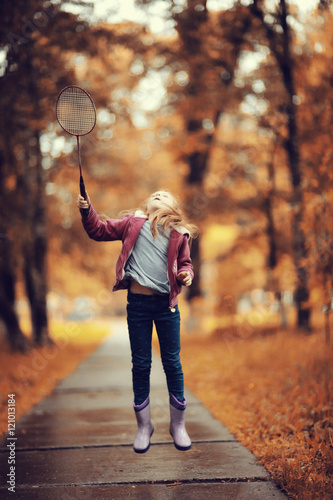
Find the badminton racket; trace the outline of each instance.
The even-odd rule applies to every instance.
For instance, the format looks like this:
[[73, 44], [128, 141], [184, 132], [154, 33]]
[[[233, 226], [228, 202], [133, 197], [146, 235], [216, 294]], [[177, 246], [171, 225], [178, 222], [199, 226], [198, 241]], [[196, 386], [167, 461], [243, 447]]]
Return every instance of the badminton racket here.
[[66, 86], [60, 93], [57, 99], [56, 108], [56, 115], [59, 123], [63, 130], [72, 135], [75, 135], [77, 139], [77, 144], [80, 178], [80, 194], [85, 200], [87, 197], [82, 172], [80, 149], [80, 142], [79, 137], [89, 134], [94, 129], [96, 122], [96, 110], [93, 100], [87, 92], [78, 86]]

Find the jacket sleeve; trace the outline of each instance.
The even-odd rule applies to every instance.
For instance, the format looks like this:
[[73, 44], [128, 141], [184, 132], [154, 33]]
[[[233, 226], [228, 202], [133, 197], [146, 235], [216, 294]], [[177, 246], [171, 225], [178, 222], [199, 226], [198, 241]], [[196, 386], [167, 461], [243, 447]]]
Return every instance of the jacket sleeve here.
[[190, 255], [190, 250], [188, 242], [188, 236], [184, 234], [182, 242], [179, 249], [177, 267], [178, 267], [177, 272], [178, 273], [186, 271], [190, 272], [191, 278], [193, 281], [194, 275], [193, 267]]
[[101, 221], [96, 211], [91, 204], [87, 214], [81, 212], [83, 226], [89, 237], [94, 240], [99, 241], [111, 241], [122, 240], [125, 228], [126, 228], [129, 221], [129, 219], [132, 215], [131, 214], [127, 215], [121, 219], [109, 219], [105, 221]]

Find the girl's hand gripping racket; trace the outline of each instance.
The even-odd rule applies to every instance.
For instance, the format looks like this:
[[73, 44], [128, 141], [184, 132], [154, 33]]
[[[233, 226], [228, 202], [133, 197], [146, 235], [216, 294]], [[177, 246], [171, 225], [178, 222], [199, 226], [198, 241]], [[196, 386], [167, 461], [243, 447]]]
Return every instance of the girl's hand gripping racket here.
[[78, 86], [68, 86], [61, 91], [57, 99], [56, 110], [57, 119], [61, 127], [68, 133], [77, 137], [77, 143], [79, 164], [80, 176], [80, 193], [83, 198], [87, 199], [84, 182], [82, 174], [79, 137], [89, 134], [95, 126], [96, 122], [96, 111], [94, 103], [89, 94]]

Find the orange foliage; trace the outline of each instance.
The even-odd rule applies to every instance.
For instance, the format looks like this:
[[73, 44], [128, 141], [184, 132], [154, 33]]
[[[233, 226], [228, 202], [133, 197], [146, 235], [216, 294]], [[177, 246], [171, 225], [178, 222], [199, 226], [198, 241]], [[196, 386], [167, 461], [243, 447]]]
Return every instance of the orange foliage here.
[[109, 331], [109, 326], [100, 322], [98, 324], [94, 322], [91, 326], [87, 323], [77, 323], [53, 324], [51, 328], [53, 339], [55, 343], [52, 347], [42, 347], [33, 349], [27, 354], [22, 354], [18, 352], [11, 352], [8, 346], [2, 341], [0, 356], [0, 436], [8, 430], [8, 415], [7, 394], [15, 393], [16, 409], [16, 421], [32, 407], [48, 395], [61, 380], [74, 371], [79, 362], [86, 358], [97, 346]]
[[329, 500], [333, 494], [333, 403], [332, 399], [333, 383], [332, 349], [324, 345], [321, 333], [306, 337], [288, 332], [280, 332], [275, 335], [236, 341], [226, 340], [213, 334], [210, 338], [186, 334], [183, 339], [182, 358], [186, 384], [204, 403], [216, 418], [222, 421], [236, 437], [256, 455], [280, 486], [293, 498]]
[[[33, 377], [26, 380], [22, 380], [15, 374], [17, 366], [21, 366], [23, 364], [29, 368], [33, 359], [37, 359], [38, 354], [43, 355], [43, 348], [39, 348], [35, 349], [28, 355], [21, 354], [16, 352], [10, 352], [6, 344], [2, 347], [0, 356], [1, 362], [0, 385], [1, 390], [0, 411], [0, 436], [8, 430], [8, 423], [7, 394], [15, 393], [16, 403], [16, 420], [20, 417], [52, 391], [56, 384], [75, 369], [78, 363], [90, 353], [96, 345], [72, 345], [68, 347], [53, 359], [49, 361], [45, 376]], [[57, 346], [52, 349], [56, 352]]]

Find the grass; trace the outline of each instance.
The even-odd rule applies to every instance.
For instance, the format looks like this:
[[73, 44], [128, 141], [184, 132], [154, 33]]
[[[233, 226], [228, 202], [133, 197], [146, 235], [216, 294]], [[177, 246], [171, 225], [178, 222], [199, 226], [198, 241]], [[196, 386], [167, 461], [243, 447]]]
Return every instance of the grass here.
[[52, 348], [46, 347], [34, 349], [26, 355], [10, 351], [9, 347], [2, 341], [0, 356], [0, 436], [8, 429], [8, 394], [15, 394], [16, 420], [33, 406], [46, 396], [51, 393], [56, 384], [66, 376], [74, 371], [79, 362], [92, 352], [100, 343], [110, 331], [110, 325], [98, 322], [71, 323], [51, 322], [50, 331], [55, 344]]
[[275, 334], [235, 340], [218, 335], [202, 336], [190, 334], [183, 336], [182, 357], [186, 384], [203, 402], [216, 418], [224, 423], [228, 428], [246, 447], [250, 449], [271, 474], [279, 486], [287, 492], [290, 498], [327, 500], [333, 498], [333, 368], [332, 357], [333, 349], [325, 344], [324, 334], [305, 335], [282, 331]]

